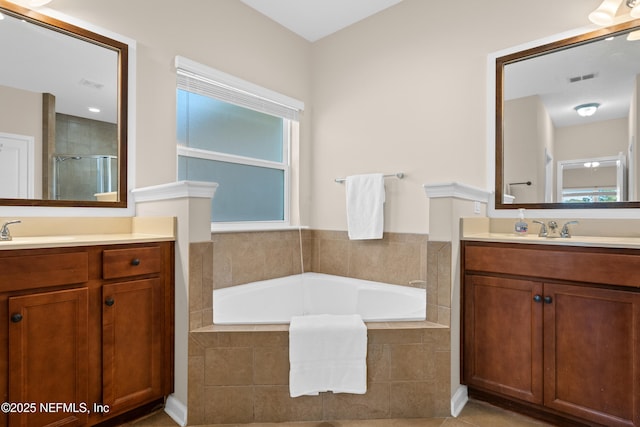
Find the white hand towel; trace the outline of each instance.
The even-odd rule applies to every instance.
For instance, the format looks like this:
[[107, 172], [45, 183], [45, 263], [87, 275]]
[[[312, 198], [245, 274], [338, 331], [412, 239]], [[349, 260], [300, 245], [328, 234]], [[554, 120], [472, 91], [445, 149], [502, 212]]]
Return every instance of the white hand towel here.
[[366, 372], [367, 328], [359, 315], [323, 315], [293, 316], [290, 324], [289, 339], [290, 376], [289, 381], [291, 397], [306, 395], [316, 395], [320, 392], [328, 391], [361, 394], [366, 393]]
[[371, 174], [348, 176], [346, 179], [346, 199], [348, 234], [351, 240], [379, 239], [383, 237], [384, 217], [384, 203], [385, 199], [384, 178], [383, 174], [382, 173]]

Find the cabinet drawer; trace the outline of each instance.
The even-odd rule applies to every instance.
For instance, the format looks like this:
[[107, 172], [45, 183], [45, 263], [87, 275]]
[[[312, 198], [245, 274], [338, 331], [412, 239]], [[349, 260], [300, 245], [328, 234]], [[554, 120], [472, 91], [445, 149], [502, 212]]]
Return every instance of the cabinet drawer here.
[[41, 287], [64, 285], [88, 282], [88, 252], [81, 252], [74, 252], [16, 256], [4, 257], [0, 258], [0, 292], [29, 289]]
[[142, 247], [122, 249], [112, 249], [103, 251], [103, 278], [108, 279], [119, 278], [160, 272], [161, 268], [161, 250], [158, 245], [153, 247]]
[[469, 271], [497, 273], [546, 279], [553, 279], [634, 287], [640, 287], [640, 255], [625, 253], [606, 252], [596, 251], [541, 248], [531, 245], [508, 246], [496, 245], [479, 245], [466, 243], [465, 248], [465, 269]]

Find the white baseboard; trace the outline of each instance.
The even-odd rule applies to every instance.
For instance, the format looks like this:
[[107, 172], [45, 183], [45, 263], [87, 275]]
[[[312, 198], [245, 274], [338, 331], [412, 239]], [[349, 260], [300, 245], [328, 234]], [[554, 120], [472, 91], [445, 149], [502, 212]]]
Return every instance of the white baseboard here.
[[468, 401], [468, 390], [466, 386], [460, 385], [457, 389], [453, 396], [451, 400], [451, 412], [452, 416], [457, 417], [460, 413]]
[[173, 394], [168, 396], [165, 406], [164, 411], [178, 424], [183, 427], [187, 425], [187, 406], [176, 398], [175, 398]]

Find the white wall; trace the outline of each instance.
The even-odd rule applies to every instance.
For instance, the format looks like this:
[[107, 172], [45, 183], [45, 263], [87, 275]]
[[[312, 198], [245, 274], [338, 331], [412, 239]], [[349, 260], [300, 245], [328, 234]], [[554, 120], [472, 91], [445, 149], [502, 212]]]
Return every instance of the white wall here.
[[408, 176], [402, 181], [388, 180], [386, 231], [428, 233], [428, 204], [421, 186], [425, 183], [460, 182], [482, 188], [493, 189], [493, 182], [487, 182], [486, 107], [486, 60], [489, 53], [587, 25], [587, 14], [599, 4], [599, 0], [542, 0], [535, 2], [520, 0], [486, 0], [461, 6], [455, 3], [408, 0], [315, 43], [311, 44], [236, 0], [157, 1], [153, 0], [55, 0], [50, 6], [57, 11], [137, 40], [137, 121], [135, 167], [136, 188], [175, 181], [176, 164], [175, 143], [175, 92], [174, 55], [181, 55], [306, 102], [306, 110], [301, 121], [300, 190], [302, 223], [319, 229], [346, 229], [343, 185], [333, 183], [334, 178], [356, 173], [404, 171]]
[[[545, 166], [544, 157], [545, 147], [549, 147], [553, 142], [548, 141], [549, 133], [547, 125], [550, 119], [539, 96], [535, 95], [506, 101], [503, 109], [504, 125], [503, 130], [504, 140], [510, 142], [504, 145], [503, 152], [504, 188], [505, 194], [515, 196], [515, 203], [535, 203], [544, 200], [544, 194], [545, 182], [544, 178]], [[521, 183], [524, 182], [531, 182], [531, 186], [521, 185], [509, 185], [513, 183]]]
[[604, 157], [609, 156], [616, 156], [621, 152], [626, 154], [628, 149], [629, 118], [618, 119], [595, 122], [590, 124], [557, 128], [556, 133], [555, 160], [557, 161]]
[[[34, 196], [38, 198], [42, 198], [42, 152], [43, 148], [42, 137], [42, 101], [43, 97], [42, 93], [38, 93], [5, 86], [0, 86], [0, 119], [0, 132], [34, 137], [33, 168], [34, 172], [32, 177], [34, 188]], [[15, 111], [27, 111], [31, 113], [18, 115], [14, 114]]]
[[[175, 56], [180, 55], [307, 103], [310, 96], [310, 43], [236, 0], [191, 0], [186, 1], [126, 0], [54, 0], [50, 7], [59, 12], [137, 41], [137, 85], [135, 179], [136, 188], [174, 182], [176, 178], [176, 152], [175, 105], [176, 81], [174, 63]], [[310, 143], [308, 114], [304, 112], [301, 121], [301, 151], [307, 150]], [[299, 170], [302, 174], [301, 185], [308, 187], [309, 177], [308, 154], [303, 153]]]
[[311, 227], [325, 229], [345, 229], [344, 187], [333, 183], [334, 178], [356, 173], [404, 171], [408, 176], [402, 181], [388, 183], [385, 230], [400, 232], [428, 232], [428, 205], [421, 187], [424, 183], [459, 182], [481, 188], [493, 189], [493, 180], [487, 183], [486, 108], [487, 54], [588, 25], [587, 14], [598, 6], [600, 0], [544, 0], [533, 2], [521, 0], [486, 0], [466, 3], [405, 0], [397, 5], [342, 31], [315, 43], [312, 47], [312, 144]]

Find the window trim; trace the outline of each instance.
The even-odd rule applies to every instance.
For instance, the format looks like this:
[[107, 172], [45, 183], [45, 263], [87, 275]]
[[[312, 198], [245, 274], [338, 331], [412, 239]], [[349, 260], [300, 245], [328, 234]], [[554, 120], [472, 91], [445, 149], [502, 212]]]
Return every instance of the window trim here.
[[[215, 95], [201, 92], [202, 86], [198, 84], [198, 89], [192, 92], [212, 97], [231, 104], [280, 117], [283, 119], [283, 143], [282, 162], [271, 161], [188, 147], [177, 143], [176, 163], [177, 165], [179, 156], [192, 157], [282, 170], [284, 175], [284, 187], [283, 220], [255, 221], [211, 222], [212, 231], [223, 231], [283, 229], [291, 228], [291, 201], [292, 197], [291, 172], [291, 160], [294, 122], [299, 122], [299, 114], [304, 110], [304, 103], [297, 100], [235, 77], [225, 73], [180, 56], [176, 56], [175, 61], [177, 72], [177, 89], [190, 91], [190, 86], [184, 85], [184, 81], [196, 80], [205, 86], [214, 85]], [[176, 164], [176, 174], [178, 174], [178, 168]], [[219, 92], [223, 96], [216, 96]]]

